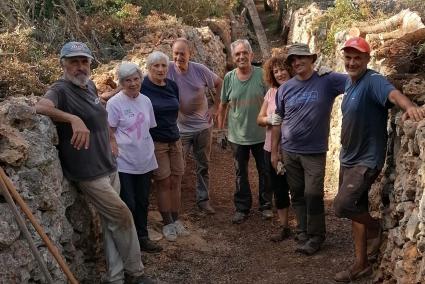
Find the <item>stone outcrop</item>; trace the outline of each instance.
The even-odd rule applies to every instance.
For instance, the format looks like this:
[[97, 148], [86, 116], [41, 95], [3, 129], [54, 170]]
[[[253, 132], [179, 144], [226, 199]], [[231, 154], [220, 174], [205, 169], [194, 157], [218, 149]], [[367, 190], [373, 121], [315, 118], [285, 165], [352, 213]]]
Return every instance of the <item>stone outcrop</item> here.
[[[145, 20], [146, 26], [149, 30], [146, 35], [140, 38], [123, 60], [131, 61], [139, 65], [144, 72], [146, 72], [146, 59], [150, 53], [156, 50], [164, 52], [172, 61], [172, 45], [175, 39], [182, 37], [186, 38], [190, 41], [191, 47], [191, 60], [197, 62], [204, 64], [221, 77], [225, 75], [227, 65], [225, 52], [226, 48], [219, 36], [215, 35], [208, 26], [196, 28], [182, 24], [175, 17], [154, 13]], [[110, 91], [117, 85], [113, 82], [117, 79], [115, 75], [117, 66], [121, 61], [112, 61], [98, 67], [94, 72], [94, 80], [100, 92]], [[221, 34], [228, 40], [230, 36], [225, 28]], [[223, 23], [210, 21], [215, 24], [216, 29], [223, 27]]]
[[[79, 280], [93, 283], [99, 276], [96, 272], [97, 250], [92, 222], [92, 214], [87, 204], [75, 188], [64, 179], [62, 173], [55, 146], [57, 139], [56, 131], [50, 119], [42, 116], [36, 115], [32, 107], [37, 99], [34, 97], [10, 98], [0, 103], [0, 163], [14, 184], [19, 193], [53, 242], [69, 264], [71, 269]], [[8, 205], [0, 196], [0, 283], [34, 283], [39, 281], [42, 274], [16, 222]], [[29, 221], [26, 222], [34, 241], [47, 265], [55, 283], [66, 283], [64, 275], [36, 232]]]

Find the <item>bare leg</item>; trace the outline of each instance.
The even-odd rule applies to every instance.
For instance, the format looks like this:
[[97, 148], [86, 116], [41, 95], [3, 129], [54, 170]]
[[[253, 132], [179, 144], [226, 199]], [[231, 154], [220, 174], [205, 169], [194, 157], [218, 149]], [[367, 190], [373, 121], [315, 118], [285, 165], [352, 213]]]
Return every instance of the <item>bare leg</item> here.
[[352, 216], [351, 218], [353, 222], [359, 223], [364, 225], [367, 230], [367, 239], [372, 239], [377, 237], [379, 232], [380, 225], [378, 220], [371, 217], [371, 216], [368, 212], [360, 215]]
[[157, 181], [155, 181], [155, 188], [157, 193], [158, 205], [160, 211], [163, 212], [170, 212], [171, 210], [170, 188], [170, 177]]
[[367, 253], [367, 233], [366, 226], [363, 224], [359, 223], [355, 221], [352, 221], [352, 232], [354, 241], [355, 249], [355, 262], [352, 268], [352, 273], [356, 273], [363, 270], [364, 269], [368, 266]]
[[279, 218], [279, 222], [282, 227], [288, 227], [288, 208], [283, 208], [285, 209], [278, 209], [277, 211]]
[[170, 206], [171, 212], [173, 212], [177, 213], [180, 211], [181, 203], [181, 186], [182, 176], [180, 175], [171, 175], [170, 179], [171, 183], [170, 182], [171, 189], [170, 196], [171, 202]]
[[157, 194], [157, 197], [159, 210], [162, 216], [164, 225], [165, 225], [169, 224], [173, 222], [171, 215], [172, 208], [171, 203], [172, 205], [171, 196], [171, 189], [170, 191], [171, 186], [170, 177], [161, 180], [155, 181], [155, 190]]

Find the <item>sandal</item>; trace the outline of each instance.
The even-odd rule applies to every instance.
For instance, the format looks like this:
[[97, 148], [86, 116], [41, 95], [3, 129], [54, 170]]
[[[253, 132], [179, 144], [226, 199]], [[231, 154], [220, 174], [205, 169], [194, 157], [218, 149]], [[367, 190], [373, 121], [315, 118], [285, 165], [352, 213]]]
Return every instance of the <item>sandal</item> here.
[[364, 269], [356, 273], [351, 273], [353, 272], [349, 269], [339, 272], [333, 277], [334, 281], [344, 283], [349, 283], [353, 281], [357, 280], [361, 278], [366, 277], [371, 275], [373, 271], [372, 268], [372, 266], [369, 266]]

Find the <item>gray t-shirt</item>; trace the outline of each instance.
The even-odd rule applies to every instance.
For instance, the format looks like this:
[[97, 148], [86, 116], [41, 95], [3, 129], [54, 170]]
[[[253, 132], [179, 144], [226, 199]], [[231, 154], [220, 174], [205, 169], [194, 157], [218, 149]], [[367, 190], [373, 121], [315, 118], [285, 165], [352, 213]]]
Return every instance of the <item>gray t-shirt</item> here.
[[75, 149], [70, 142], [73, 132], [70, 123], [55, 122], [59, 138], [58, 150], [63, 172], [66, 178], [73, 181], [78, 181], [93, 180], [110, 174], [116, 171], [116, 164], [113, 158], [109, 138], [109, 129], [107, 119], [107, 113], [100, 101], [97, 95], [97, 91], [93, 82], [89, 80], [88, 89], [81, 88], [66, 80], [60, 79], [51, 85], [44, 97], [53, 102], [56, 108], [63, 111], [80, 117], [90, 131], [90, 144], [87, 150], [83, 148], [79, 150]]
[[276, 113], [280, 115], [283, 119], [281, 130], [282, 135], [281, 144], [282, 149], [289, 152], [305, 154], [312, 154], [325, 153], [328, 149], [328, 141], [330, 122], [330, 116], [334, 100], [336, 96], [344, 92], [345, 83], [347, 79], [347, 75], [332, 72], [332, 73], [319, 77], [316, 72], [307, 80], [301, 81], [295, 77], [289, 80], [279, 87], [276, 99]]
[[188, 68], [185, 73], [181, 73], [176, 67], [174, 62], [170, 62], [167, 77], [175, 82], [179, 89], [179, 99], [180, 105], [178, 121], [178, 125], [180, 133], [200, 131], [212, 127], [213, 123], [207, 115], [208, 107], [208, 102], [206, 92], [209, 89], [214, 89], [214, 82], [218, 77], [217, 75], [205, 66], [201, 64], [193, 62], [189, 62]]

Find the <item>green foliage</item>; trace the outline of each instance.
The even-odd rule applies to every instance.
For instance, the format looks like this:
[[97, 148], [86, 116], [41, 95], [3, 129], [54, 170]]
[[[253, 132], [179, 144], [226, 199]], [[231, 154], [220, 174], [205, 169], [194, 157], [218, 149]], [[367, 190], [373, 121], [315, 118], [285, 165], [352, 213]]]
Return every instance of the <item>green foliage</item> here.
[[338, 32], [348, 28], [356, 21], [361, 21], [367, 19], [370, 14], [368, 7], [365, 3], [359, 6], [355, 6], [351, 0], [335, 0], [335, 7], [330, 8], [325, 12], [323, 16], [317, 19], [313, 25], [317, 31], [326, 31], [326, 36], [323, 42], [321, 47], [321, 51], [327, 55], [332, 55], [335, 50], [335, 34]]
[[86, 11], [97, 11], [104, 12], [110, 15], [114, 15], [120, 18], [124, 18], [128, 16], [125, 10], [126, 5], [131, 4], [140, 7], [140, 16], [148, 16], [154, 10], [172, 15], [182, 19], [186, 23], [192, 25], [197, 25], [203, 20], [209, 17], [221, 17], [231, 10], [234, 6], [238, 4], [239, 0], [168, 0], [99, 0], [92, 0], [91, 5], [91, 9], [86, 9]]

